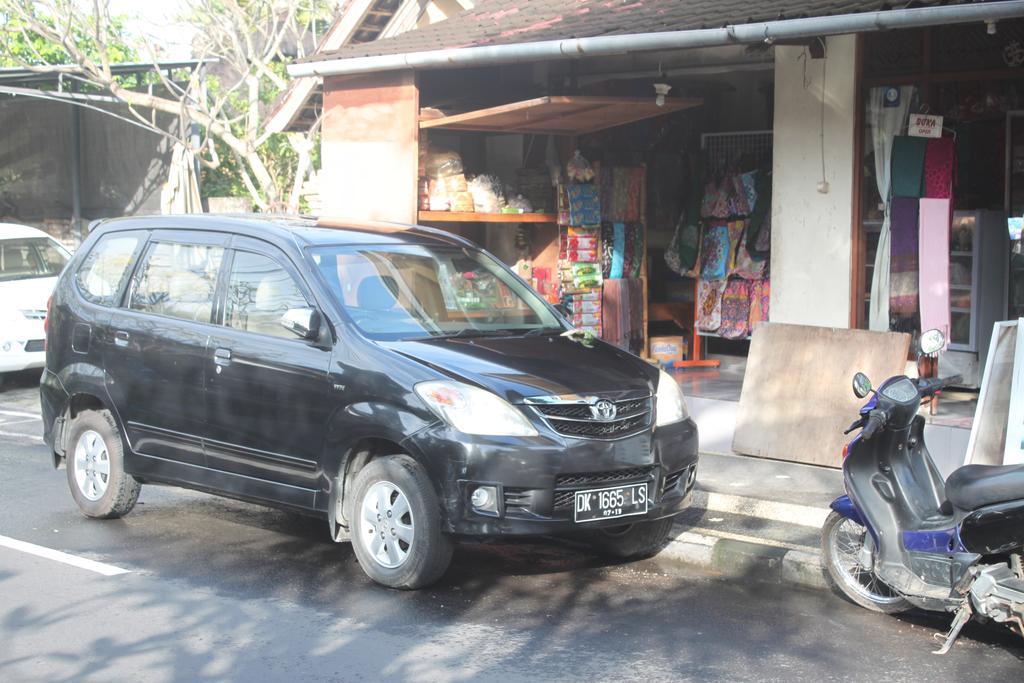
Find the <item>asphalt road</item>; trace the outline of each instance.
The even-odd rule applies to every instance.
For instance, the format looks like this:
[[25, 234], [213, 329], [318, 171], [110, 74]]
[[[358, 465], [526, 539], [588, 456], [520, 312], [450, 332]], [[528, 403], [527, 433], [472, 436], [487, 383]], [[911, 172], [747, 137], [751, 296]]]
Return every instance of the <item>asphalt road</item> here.
[[[952, 653], [942, 658], [929, 653], [947, 620], [917, 613], [897, 618], [869, 613], [831, 595], [734, 581], [728, 583], [662, 562], [610, 564], [580, 549], [553, 542], [460, 545], [448, 574], [433, 588], [407, 594], [377, 587], [363, 576], [348, 544], [332, 544], [321, 521], [178, 489], [144, 487], [137, 509], [123, 520], [96, 522], [80, 516], [69, 494], [64, 471], [53, 471], [41, 442], [33, 375], [18, 377], [0, 390], [0, 680], [96, 681], [297, 680], [653, 680], [844, 680], [900, 681], [1019, 680], [1024, 669], [1024, 643], [1000, 628], [970, 625]], [[112, 577], [15, 549], [7, 539], [15, 539], [128, 570]]]

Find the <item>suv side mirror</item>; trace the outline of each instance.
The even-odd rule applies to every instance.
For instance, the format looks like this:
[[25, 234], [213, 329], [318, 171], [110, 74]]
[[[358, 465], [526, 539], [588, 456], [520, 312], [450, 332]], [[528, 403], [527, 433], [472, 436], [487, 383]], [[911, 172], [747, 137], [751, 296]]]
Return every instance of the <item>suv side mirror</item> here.
[[306, 340], [314, 340], [318, 338], [320, 330], [320, 314], [316, 309], [310, 308], [297, 308], [287, 310], [282, 316], [279, 322], [285, 328], [300, 338]]
[[872, 388], [869, 378], [863, 372], [857, 372], [853, 378], [852, 385], [854, 394], [860, 399], [864, 398], [871, 392]]

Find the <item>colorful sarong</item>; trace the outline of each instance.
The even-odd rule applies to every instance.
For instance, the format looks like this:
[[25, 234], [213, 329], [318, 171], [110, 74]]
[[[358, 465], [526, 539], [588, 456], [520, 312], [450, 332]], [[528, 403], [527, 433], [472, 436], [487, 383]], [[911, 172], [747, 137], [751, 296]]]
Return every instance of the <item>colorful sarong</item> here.
[[[919, 301], [919, 275], [918, 270], [919, 256], [918, 209], [920, 199], [895, 196], [892, 200], [891, 213], [890, 303], [890, 329], [897, 331], [912, 332], [919, 329], [918, 305]], [[948, 239], [945, 243], [948, 249]]]

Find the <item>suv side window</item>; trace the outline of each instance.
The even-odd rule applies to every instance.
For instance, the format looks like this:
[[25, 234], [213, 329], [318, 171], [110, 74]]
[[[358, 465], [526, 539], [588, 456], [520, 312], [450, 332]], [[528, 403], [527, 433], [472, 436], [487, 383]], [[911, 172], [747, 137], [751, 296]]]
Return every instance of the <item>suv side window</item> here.
[[164, 242], [154, 242], [149, 247], [140, 265], [130, 299], [130, 309], [199, 322], [210, 322], [218, 274], [223, 256], [224, 248], [217, 246]]
[[280, 319], [286, 311], [292, 308], [305, 308], [309, 305], [301, 290], [287, 270], [269, 257], [252, 252], [235, 251], [228, 282], [224, 320], [224, 324], [232, 328], [271, 336], [295, 339], [295, 335], [280, 325]]
[[79, 292], [87, 300], [95, 304], [110, 306], [117, 304], [115, 300], [131, 270], [132, 257], [145, 235], [140, 233], [110, 233], [102, 237], [84, 259], [75, 276]]

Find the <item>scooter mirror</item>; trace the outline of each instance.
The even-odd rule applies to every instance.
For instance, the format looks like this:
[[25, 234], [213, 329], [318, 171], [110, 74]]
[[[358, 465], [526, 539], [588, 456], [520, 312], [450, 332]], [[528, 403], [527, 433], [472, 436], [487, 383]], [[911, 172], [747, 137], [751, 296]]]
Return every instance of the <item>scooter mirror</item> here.
[[870, 379], [863, 372], [857, 372], [853, 378], [852, 385], [854, 394], [859, 398], [864, 399], [871, 391], [872, 387]]
[[937, 329], [931, 329], [922, 333], [920, 339], [919, 343], [922, 354], [927, 355], [931, 355], [940, 351], [945, 345], [945, 338], [943, 332]]

